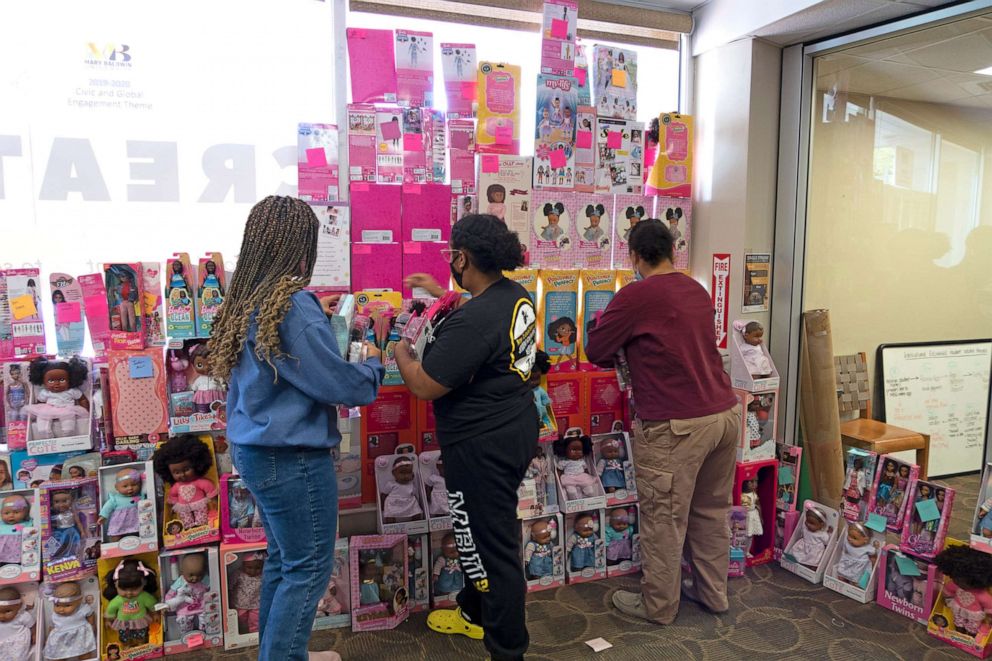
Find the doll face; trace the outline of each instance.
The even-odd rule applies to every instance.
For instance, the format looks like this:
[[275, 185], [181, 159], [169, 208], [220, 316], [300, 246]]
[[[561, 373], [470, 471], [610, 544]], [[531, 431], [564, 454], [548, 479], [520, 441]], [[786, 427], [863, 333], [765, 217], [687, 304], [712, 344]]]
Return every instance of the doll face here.
[[936, 493], [936, 498], [937, 502], [941, 504], [945, 501], [945, 497], [946, 491], [944, 490], [938, 490]]
[[400, 462], [393, 466], [392, 473], [394, 479], [401, 484], [407, 484], [413, 481], [414, 477], [412, 462]]
[[192, 359], [192, 363], [195, 370], [198, 374], [205, 375], [209, 373], [209, 364], [206, 356], [201, 354], [196, 356]]
[[542, 112], [542, 117], [545, 121], [549, 119], [549, 112], [547, 108], [544, 108]]
[[593, 215], [589, 217], [590, 228], [595, 228], [599, 226], [601, 221], [601, 216], [597, 215]]
[[12, 382], [19, 382], [21, 378], [22, 373], [21, 369], [19, 365], [10, 365], [8, 373], [10, 378]]
[[254, 559], [252, 560], [245, 560], [242, 564], [242, 571], [246, 576], [255, 577], [261, 575], [265, 563], [259, 559]]
[[0, 607], [0, 623], [9, 623], [17, 616], [23, 604], [15, 604], [17, 605], [4, 606]]
[[[53, 605], [53, 609], [56, 614], [66, 616], [71, 615], [77, 611], [83, 601], [80, 587], [77, 583], [73, 582], [64, 583], [58, 584], [53, 593], [56, 600]], [[65, 603], [66, 599], [72, 600]]]
[[450, 559], [454, 559], [458, 557], [458, 551], [454, 536], [449, 534], [444, 536], [441, 547], [444, 557]]
[[560, 99], [556, 97], [555, 99], [554, 97], [552, 104], [555, 109], [559, 109], [560, 107]]
[[753, 479], [745, 480], [742, 486], [742, 491], [748, 493], [752, 493], [756, 491], [757, 485], [757, 480]]
[[205, 268], [208, 274], [215, 274], [216, 270], [216, 266], [215, 262], [211, 261], [207, 261], [205, 264]]
[[570, 108], [566, 107], [563, 112], [564, 112], [564, 115], [565, 119], [571, 119], [572, 113]]
[[910, 473], [910, 469], [908, 465], [903, 465], [899, 467], [899, 476], [902, 478], [908, 478]]
[[184, 460], [180, 462], [174, 463], [168, 465], [171, 474], [175, 482], [190, 482], [200, 477], [193, 468], [192, 463], [188, 460]]
[[63, 392], [69, 389], [69, 375], [66, 369], [53, 368], [45, 372], [43, 379], [43, 384], [44, 388], [53, 393]]
[[755, 346], [761, 345], [764, 332], [763, 328], [759, 327], [749, 332], [745, 332], [743, 335], [745, 342], [750, 345]]
[[491, 198], [492, 203], [503, 203], [505, 199], [505, 192], [500, 190], [492, 191]]
[[73, 466], [69, 468], [69, 476], [73, 479], [77, 479], [85, 477], [85, 471], [79, 466]]
[[550, 212], [547, 216], [548, 223], [551, 225], [557, 225], [559, 222], [559, 214], [556, 212]]
[[205, 558], [202, 556], [194, 554], [185, 556], [180, 563], [180, 572], [187, 582], [193, 584], [201, 582], [207, 572]]
[[849, 526], [847, 533], [847, 539], [850, 545], [857, 548], [866, 545], [869, 541], [868, 536], [856, 526]]
[[27, 519], [30, 510], [27, 501], [21, 496], [12, 496], [3, 499], [0, 509], [0, 519], [6, 524], [15, 524], [20, 523]]
[[122, 495], [130, 497], [136, 496], [140, 493], [141, 485], [139, 480], [132, 478], [127, 478], [116, 483], [116, 490]]
[[378, 567], [375, 562], [367, 562], [361, 566], [360, 575], [362, 580], [367, 581], [374, 581], [378, 580], [380, 572]]
[[67, 492], [57, 492], [51, 496], [51, 508], [58, 512], [66, 512], [71, 509], [73, 502], [72, 495]]
[[825, 524], [818, 516], [811, 512], [807, 512], [805, 516], [805, 525], [807, 529], [813, 532], [817, 532], [824, 528]]
[[576, 518], [574, 525], [575, 532], [584, 538], [588, 538], [594, 534], [593, 518], [587, 515]]
[[144, 591], [143, 586], [129, 587], [123, 587], [118, 584], [116, 585], [118, 594], [126, 599], [133, 599], [137, 597], [140, 593]]
[[566, 457], [571, 460], [578, 460], [582, 459], [584, 455], [582, 442], [578, 439], [574, 439], [568, 444], [566, 450]]
[[625, 512], [618, 510], [610, 514], [610, 524], [613, 529], [621, 533], [629, 527], [629, 519]]
[[618, 459], [620, 456], [620, 452], [619, 445], [612, 442], [608, 442], [603, 445], [602, 450], [602, 456], [606, 459]]
[[571, 339], [572, 332], [570, 328], [567, 324], [561, 324], [556, 328], [555, 337], [556, 341], [560, 344], [569, 344]]
[[534, 542], [541, 544], [548, 544], [551, 540], [551, 532], [548, 523], [543, 521], [540, 521], [533, 524], [531, 528], [531, 537]]

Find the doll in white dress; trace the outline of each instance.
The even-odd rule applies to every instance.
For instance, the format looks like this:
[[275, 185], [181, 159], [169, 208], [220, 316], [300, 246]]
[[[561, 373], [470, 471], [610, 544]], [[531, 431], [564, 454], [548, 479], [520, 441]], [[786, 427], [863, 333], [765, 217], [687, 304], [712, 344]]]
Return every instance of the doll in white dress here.
[[747, 551], [748, 557], [751, 557], [751, 548], [754, 538], [762, 536], [764, 532], [761, 516], [759, 499], [756, 492], [757, 486], [757, 479], [751, 479], [745, 480], [742, 486], [741, 500], [741, 504], [746, 510], [747, 515], [746, 522], [746, 534], [748, 538]]
[[448, 496], [444, 475], [444, 465], [442, 460], [439, 456], [435, 464], [435, 472], [426, 478], [426, 482], [425, 486], [430, 489], [428, 506], [431, 516], [444, 516], [449, 513]]
[[26, 604], [21, 594], [14, 586], [0, 587], [0, 661], [22, 661], [30, 658], [30, 651], [35, 642], [35, 618], [31, 605]]
[[53, 614], [44, 649], [44, 660], [50, 661], [88, 658], [95, 653], [97, 645], [95, 634], [96, 618], [92, 608], [93, 596], [83, 596], [80, 585], [74, 581], [57, 584], [52, 592]]
[[394, 460], [391, 472], [393, 478], [380, 487], [383, 495], [382, 510], [383, 521], [389, 523], [414, 520], [422, 516], [423, 512], [417, 493], [417, 486], [414, 475], [414, 458], [410, 455], [401, 455]]
[[764, 331], [762, 325], [756, 321], [747, 322], [739, 320], [734, 322], [734, 329], [741, 333], [744, 342], [739, 345], [747, 371], [753, 378], [765, 378], [771, 376], [774, 371], [770, 360], [763, 347], [763, 337]]
[[798, 563], [814, 568], [818, 567], [829, 541], [832, 528], [828, 527], [826, 515], [817, 507], [808, 507], [805, 512], [803, 525], [801, 529], [801, 536], [792, 547], [790, 553]]
[[842, 552], [837, 564], [837, 577], [851, 584], [858, 585], [865, 573], [870, 571], [877, 557], [879, 545], [877, 541], [872, 542], [872, 538], [868, 529], [860, 522], [852, 522], [848, 524], [847, 534], [842, 543]]

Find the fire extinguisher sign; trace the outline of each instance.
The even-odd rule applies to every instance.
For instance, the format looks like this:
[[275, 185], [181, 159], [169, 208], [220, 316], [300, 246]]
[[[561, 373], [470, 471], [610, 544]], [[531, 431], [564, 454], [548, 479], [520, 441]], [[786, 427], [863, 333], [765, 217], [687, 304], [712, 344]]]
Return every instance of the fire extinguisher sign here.
[[729, 301], [729, 288], [731, 261], [731, 254], [713, 254], [711, 297], [715, 310], [715, 331], [718, 349], [727, 349], [728, 331]]

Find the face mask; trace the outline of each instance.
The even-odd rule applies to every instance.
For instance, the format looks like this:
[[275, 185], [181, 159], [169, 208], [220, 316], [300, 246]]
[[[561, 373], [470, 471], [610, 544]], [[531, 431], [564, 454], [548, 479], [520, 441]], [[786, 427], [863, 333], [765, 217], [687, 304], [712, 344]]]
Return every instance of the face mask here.
[[462, 281], [463, 279], [463, 273], [456, 272], [454, 265], [454, 260], [449, 264], [449, 268], [453, 278], [458, 287], [464, 289]]

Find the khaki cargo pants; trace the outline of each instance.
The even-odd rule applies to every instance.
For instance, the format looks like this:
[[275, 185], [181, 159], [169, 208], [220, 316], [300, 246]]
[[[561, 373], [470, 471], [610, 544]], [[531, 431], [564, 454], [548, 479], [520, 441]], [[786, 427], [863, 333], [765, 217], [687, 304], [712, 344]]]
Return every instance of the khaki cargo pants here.
[[649, 618], [663, 624], [674, 622], [679, 609], [683, 549], [690, 566], [698, 596], [705, 605], [718, 612], [728, 608], [726, 589], [729, 558], [730, 534], [727, 517], [732, 501], [737, 443], [741, 424], [741, 407], [736, 406], [722, 413], [693, 419], [660, 421], [635, 421], [633, 456], [640, 502], [640, 539], [643, 568], [642, 599]]

